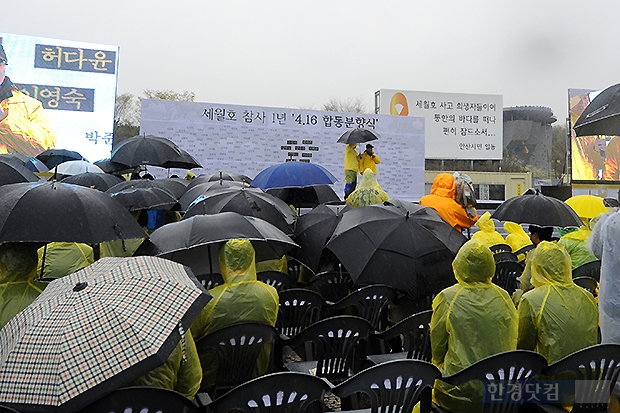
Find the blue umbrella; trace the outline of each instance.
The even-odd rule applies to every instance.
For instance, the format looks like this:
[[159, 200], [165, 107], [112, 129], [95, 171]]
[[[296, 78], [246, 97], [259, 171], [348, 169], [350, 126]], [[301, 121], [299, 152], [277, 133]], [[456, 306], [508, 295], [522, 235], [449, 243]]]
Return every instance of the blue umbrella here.
[[267, 168], [259, 173], [252, 181], [250, 186], [265, 190], [276, 188], [285, 188], [304, 187], [317, 185], [334, 184], [337, 180], [329, 171], [320, 165], [303, 162], [286, 162], [286, 163], [275, 165]]

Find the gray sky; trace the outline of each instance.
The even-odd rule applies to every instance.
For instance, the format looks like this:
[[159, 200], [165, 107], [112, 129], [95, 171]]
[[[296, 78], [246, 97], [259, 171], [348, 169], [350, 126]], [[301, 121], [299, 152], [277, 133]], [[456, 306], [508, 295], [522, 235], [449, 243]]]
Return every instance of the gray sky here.
[[370, 111], [373, 107], [374, 92], [379, 89], [393, 89], [503, 95], [504, 106], [536, 105], [551, 107], [561, 123], [567, 116], [567, 88], [601, 89], [620, 81], [620, 56], [616, 52], [619, 35], [620, 0], [465, 0], [351, 1], [286, 1], [186, 0], [177, 2], [156, 0], [2, 0], [3, 10], [0, 27], [3, 32], [121, 46], [118, 91], [141, 95], [145, 88], [195, 91], [196, 101], [259, 106], [320, 108], [331, 98], [362, 98]]

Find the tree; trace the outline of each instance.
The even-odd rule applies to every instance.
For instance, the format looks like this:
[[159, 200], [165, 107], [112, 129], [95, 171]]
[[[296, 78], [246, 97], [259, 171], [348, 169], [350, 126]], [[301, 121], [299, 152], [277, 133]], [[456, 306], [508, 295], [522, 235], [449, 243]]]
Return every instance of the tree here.
[[144, 89], [144, 98], [148, 99], [159, 100], [187, 101], [193, 102], [195, 98], [195, 93], [189, 91], [177, 92], [170, 90], [162, 90]]
[[323, 110], [328, 111], [344, 112], [353, 113], [370, 113], [366, 105], [361, 97], [354, 98], [349, 98], [345, 100], [340, 99], [332, 97], [327, 103], [323, 105]]

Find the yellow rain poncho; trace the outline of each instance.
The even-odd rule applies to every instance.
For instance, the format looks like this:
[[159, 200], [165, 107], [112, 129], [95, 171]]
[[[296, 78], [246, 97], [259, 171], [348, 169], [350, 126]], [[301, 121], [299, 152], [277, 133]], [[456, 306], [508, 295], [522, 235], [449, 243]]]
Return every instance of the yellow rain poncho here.
[[491, 218], [491, 214], [487, 211], [479, 218], [475, 225], [481, 230], [472, 235], [472, 239], [476, 239], [484, 243], [488, 247], [490, 247], [499, 244], [504, 244], [505, 240], [501, 234], [495, 230], [495, 224]]
[[262, 261], [256, 263], [256, 272], [267, 271], [277, 271], [288, 274], [288, 261], [285, 255], [282, 258]]
[[[486, 357], [502, 352], [516, 349], [517, 339], [517, 312], [507, 292], [491, 282], [495, 269], [493, 254], [483, 242], [476, 240], [470, 240], [463, 245], [457, 254], [452, 265], [458, 283], [441, 291], [433, 301], [433, 312], [431, 323], [432, 362], [439, 368], [444, 375], [451, 375]], [[472, 383], [457, 387], [450, 386], [443, 382], [437, 380], [434, 387], [434, 396], [437, 403], [452, 412], [470, 412], [480, 410], [482, 405], [482, 388], [477, 384]]]
[[199, 357], [196, 349], [195, 342], [190, 332], [186, 332], [183, 339], [177, 345], [165, 363], [127, 385], [130, 386], [147, 386], [164, 388], [177, 391], [192, 400], [199, 389], [202, 377], [202, 372]]
[[[504, 229], [508, 234], [505, 239], [506, 244], [511, 246], [513, 253], [524, 247], [533, 243], [530, 238], [521, 225], [507, 220], [504, 224]], [[522, 253], [518, 259], [521, 260], [525, 258]]]
[[543, 241], [532, 251], [531, 264], [532, 285], [536, 288], [522, 295], [518, 310], [519, 320], [518, 349], [533, 350], [543, 355], [550, 364], [574, 352], [597, 343], [598, 311], [593, 296], [584, 289], [575, 285], [571, 279], [570, 258], [565, 250], [555, 243]]
[[364, 172], [357, 189], [350, 194], [346, 201], [346, 203], [354, 207], [358, 207], [382, 203], [390, 199], [389, 198], [388, 194], [382, 189], [378, 182], [374, 173], [370, 169], [366, 169]]
[[6, 325], [8, 321], [34, 301], [45, 288], [46, 284], [35, 281], [36, 276], [37, 260], [36, 247], [31, 244], [25, 243], [5, 243], [0, 246], [0, 329]]
[[563, 246], [568, 253], [571, 259], [571, 270], [576, 268], [584, 264], [597, 260], [597, 258], [590, 250], [588, 246], [588, 242], [591, 231], [585, 227], [580, 227], [578, 231], [568, 233], [562, 236], [557, 244]]
[[[232, 239], [221, 247], [219, 255], [219, 265], [225, 283], [208, 291], [213, 297], [208, 303], [191, 326], [191, 331], [196, 340], [214, 331], [232, 324], [243, 322], [257, 322], [269, 324], [274, 326], [277, 318], [279, 299], [276, 289], [264, 283], [257, 281], [255, 265], [255, 252], [249, 240]], [[217, 355], [207, 353], [200, 355], [203, 372], [203, 379], [201, 390], [206, 390], [214, 384], [217, 371]], [[256, 374], [264, 374], [267, 364], [267, 357], [262, 357], [259, 363], [261, 367]]]
[[63, 242], [53, 242], [44, 247], [39, 248], [38, 253], [38, 259], [37, 276], [41, 276], [41, 266], [43, 262], [43, 257], [45, 257], [44, 266], [42, 277], [47, 278], [51, 277], [56, 278], [71, 274], [90, 265], [94, 262], [93, 249], [86, 244], [81, 243]]

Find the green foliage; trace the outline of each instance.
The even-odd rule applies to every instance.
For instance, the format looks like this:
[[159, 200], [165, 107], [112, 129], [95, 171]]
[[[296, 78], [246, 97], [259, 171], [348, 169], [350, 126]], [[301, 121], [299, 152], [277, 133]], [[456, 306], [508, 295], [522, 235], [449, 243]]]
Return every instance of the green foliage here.
[[195, 93], [189, 91], [177, 92], [170, 90], [162, 90], [144, 89], [144, 98], [148, 99], [159, 100], [187, 101], [193, 102], [195, 98]]

